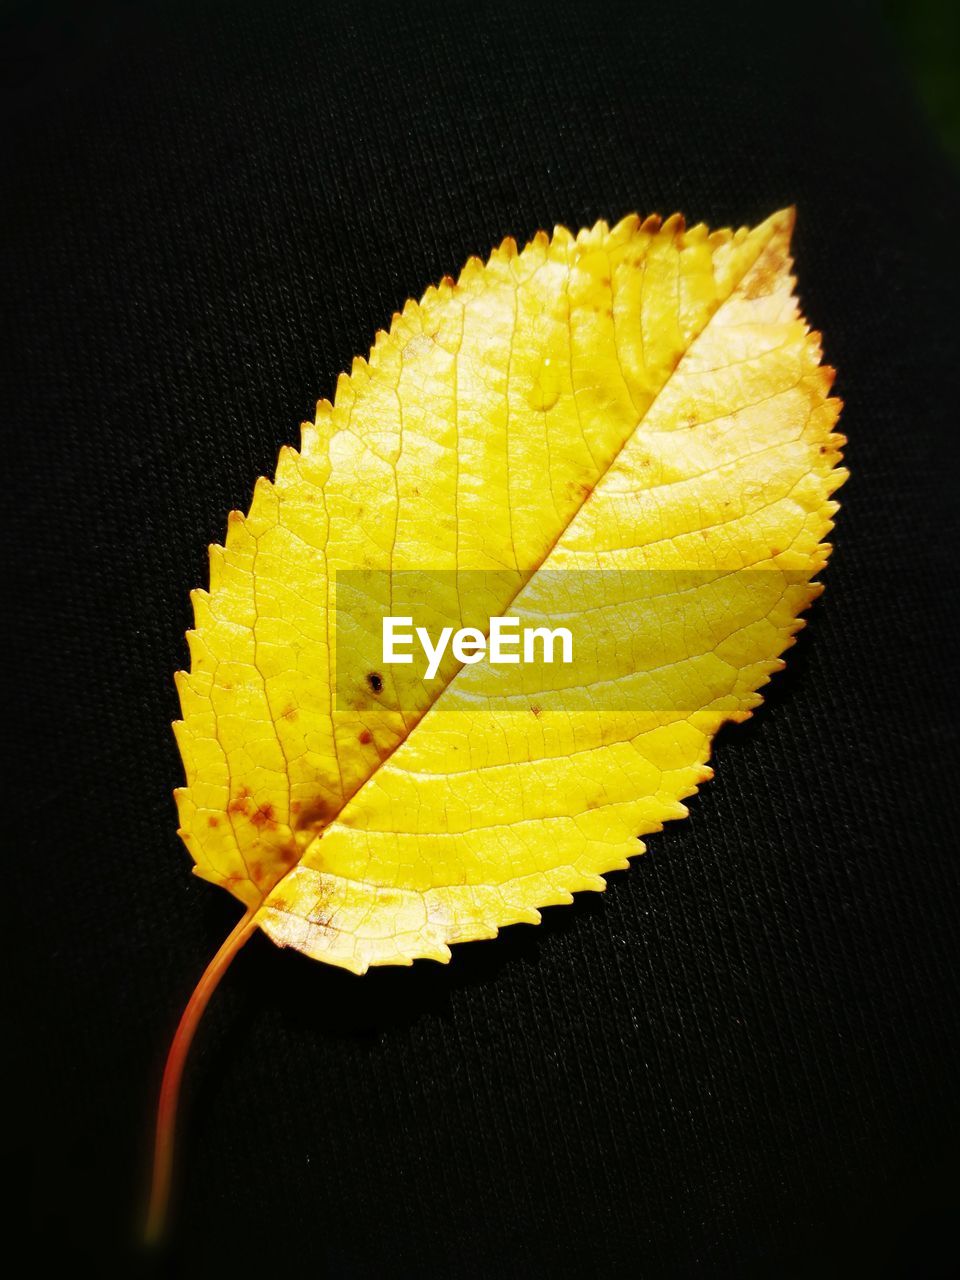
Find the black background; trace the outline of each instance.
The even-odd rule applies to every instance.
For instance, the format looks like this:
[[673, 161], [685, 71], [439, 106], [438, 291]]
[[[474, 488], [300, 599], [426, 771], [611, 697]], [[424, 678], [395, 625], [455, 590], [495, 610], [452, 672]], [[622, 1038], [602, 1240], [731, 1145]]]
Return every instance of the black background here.
[[717, 779], [608, 891], [456, 952], [453, 962], [351, 977], [253, 939], [215, 997], [191, 1061], [169, 1270], [176, 1275], [244, 1274], [256, 1259], [298, 1275], [924, 1276], [949, 1273], [958, 1248], [957, 675], [958, 182], [929, 139], [870, 12], [850, 7], [701, 5], [363, 5], [193, 3], [6, 9], [3, 182], [6, 631], [12, 636], [4, 822], [11, 985], [6, 1017], [25, 1077], [6, 1107], [21, 1131], [31, 1211], [18, 1232], [38, 1254], [88, 1252], [104, 1274], [132, 1239], [144, 1196], [148, 1137], [163, 1054], [190, 987], [239, 914], [234, 900], [192, 877], [169, 793], [180, 778], [172, 671], [185, 663], [190, 588], [206, 581], [206, 551], [319, 398], [403, 300], [509, 234], [674, 208], [713, 225], [749, 223], [795, 201], [801, 298], [838, 371], [851, 468], [826, 593], [757, 718], [720, 736]]

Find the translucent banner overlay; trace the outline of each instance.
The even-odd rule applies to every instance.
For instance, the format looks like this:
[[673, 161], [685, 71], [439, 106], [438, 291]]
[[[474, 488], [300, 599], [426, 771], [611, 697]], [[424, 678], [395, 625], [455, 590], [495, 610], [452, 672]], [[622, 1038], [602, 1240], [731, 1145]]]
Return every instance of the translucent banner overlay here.
[[[344, 571], [336, 574], [330, 635], [334, 670], [334, 710], [369, 717], [370, 728], [409, 729], [425, 713], [465, 715], [515, 711], [522, 716], [632, 715], [648, 723], [665, 723], [742, 695], [743, 688], [756, 688], [775, 667], [793, 618], [811, 598], [810, 573], [766, 567], [734, 570], [614, 570], [540, 571], [527, 580], [513, 571]], [[495, 662], [490, 632], [501, 631], [500, 656], [519, 660]], [[393, 655], [411, 660], [390, 662], [391, 634]]]

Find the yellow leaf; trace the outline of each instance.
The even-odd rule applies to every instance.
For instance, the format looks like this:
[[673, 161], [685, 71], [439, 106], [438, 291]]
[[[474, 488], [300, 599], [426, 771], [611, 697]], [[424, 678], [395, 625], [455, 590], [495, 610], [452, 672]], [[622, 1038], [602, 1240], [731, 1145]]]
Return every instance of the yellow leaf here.
[[[183, 837], [201, 876], [234, 892], [248, 910], [218, 970], [255, 928], [318, 959], [362, 973], [371, 965], [448, 959], [450, 943], [491, 936], [503, 925], [539, 920], [538, 909], [592, 888], [643, 848], [637, 838], [686, 813], [682, 803], [708, 776], [710, 742], [722, 722], [747, 718], [816, 593], [843, 472], [831, 370], [820, 366], [820, 343], [799, 315], [789, 257], [793, 212], [784, 210], [752, 230], [709, 232], [676, 216], [539, 235], [520, 253], [512, 240], [406, 306], [303, 429], [300, 450], [282, 449], [274, 481], [258, 480], [249, 515], [231, 513], [224, 547], [211, 547], [210, 590], [195, 592], [190, 672], [178, 675], [183, 717], [176, 729], [187, 778], [177, 796]], [[383, 667], [381, 620], [425, 607], [425, 574], [432, 618], [485, 632], [498, 614], [539, 625], [560, 615], [593, 637], [572, 669], [541, 664], [533, 674], [486, 660], [464, 666], [448, 651], [434, 680], [412, 666]]]

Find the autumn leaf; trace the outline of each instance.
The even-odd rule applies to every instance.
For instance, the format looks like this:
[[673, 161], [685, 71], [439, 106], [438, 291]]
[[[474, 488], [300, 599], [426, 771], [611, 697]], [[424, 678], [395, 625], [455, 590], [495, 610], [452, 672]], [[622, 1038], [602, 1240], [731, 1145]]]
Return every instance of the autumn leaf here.
[[[789, 254], [793, 211], [779, 212], [753, 230], [708, 232], [676, 215], [539, 235], [520, 253], [511, 239], [400, 312], [302, 431], [301, 449], [282, 448], [274, 481], [258, 480], [249, 514], [231, 513], [224, 547], [211, 547], [210, 591], [195, 591], [190, 672], [177, 675], [183, 719], [175, 726], [187, 777], [177, 796], [182, 834], [200, 876], [233, 892], [247, 910], [191, 998], [170, 1056], [161, 1099], [153, 1209], [155, 1229], [167, 1196], [173, 1118], [184, 1056], [207, 999], [233, 955], [257, 927], [278, 943], [360, 974], [373, 965], [449, 959], [451, 943], [488, 937], [588, 888], [644, 849], [638, 838], [687, 813], [682, 802], [709, 776], [709, 745], [722, 722], [748, 718], [817, 593], [836, 505], [830, 496], [843, 480], [831, 370], [820, 365], [820, 341], [799, 316]], [[560, 615], [591, 639], [572, 668], [541, 663], [534, 672], [445, 654], [434, 679], [413, 665], [384, 667], [382, 619], [426, 609], [433, 620], [486, 634], [495, 615], [541, 624]]]

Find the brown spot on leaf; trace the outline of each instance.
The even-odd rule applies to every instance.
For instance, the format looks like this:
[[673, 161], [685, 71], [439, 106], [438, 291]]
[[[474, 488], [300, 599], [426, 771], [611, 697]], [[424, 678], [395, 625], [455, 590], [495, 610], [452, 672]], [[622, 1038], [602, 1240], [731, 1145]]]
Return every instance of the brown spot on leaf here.
[[364, 745], [369, 745], [372, 741], [372, 735], [370, 731], [366, 729], [363, 729], [358, 736], [358, 741]]
[[219, 818], [214, 815], [209, 815], [207, 821], [208, 827], [214, 828], [219, 826]]
[[374, 671], [367, 674], [367, 682], [371, 690], [378, 695], [382, 692], [383, 686], [383, 680], [381, 674]]
[[259, 829], [267, 828], [271, 829], [275, 829], [277, 825], [274, 806], [270, 803], [258, 807], [250, 817], [252, 824]]
[[238, 814], [248, 818], [255, 827], [259, 829], [267, 828], [275, 830], [277, 823], [274, 806], [270, 803], [259, 806], [254, 805], [249, 787], [241, 786], [235, 797], [228, 805], [228, 812], [232, 814]]
[[305, 803], [296, 802], [296, 830], [314, 831], [323, 827], [335, 816], [336, 807], [322, 797], [318, 796]]
[[228, 812], [232, 814], [237, 814], [246, 815], [249, 807], [250, 795], [249, 789], [241, 785], [234, 799], [231, 800], [228, 806]]
[[539, 705], [533, 704], [535, 705], [531, 705], [530, 710], [534, 717], [539, 718], [542, 714], [542, 709]]

